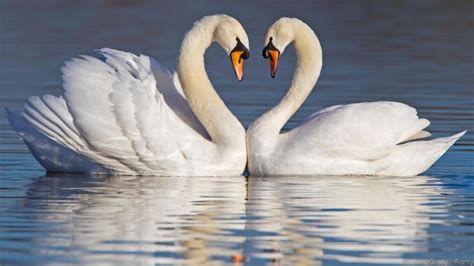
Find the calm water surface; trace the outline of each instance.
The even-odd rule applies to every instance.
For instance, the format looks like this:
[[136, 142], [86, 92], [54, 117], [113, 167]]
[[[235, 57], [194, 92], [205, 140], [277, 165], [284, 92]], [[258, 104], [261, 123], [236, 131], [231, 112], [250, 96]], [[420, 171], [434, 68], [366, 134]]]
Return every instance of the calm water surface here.
[[220, 178], [92, 177], [73, 175], [46, 175], [8, 125], [4, 113], [0, 111], [0, 265], [69, 264], [111, 265], [196, 264], [262, 264], [279, 265], [367, 263], [390, 264], [414, 263], [422, 264], [428, 260], [474, 260], [474, 67], [474, 3], [470, 1], [297, 1], [207, 1], [198, 2], [97, 1], [0, 1], [0, 106], [20, 107], [29, 95], [61, 94], [60, 67], [64, 61], [79, 54], [90, 54], [96, 48], [109, 47], [151, 55], [173, 70], [180, 41], [194, 21], [205, 15], [216, 13], [227, 13], [239, 19], [247, 30], [251, 44], [251, 59], [245, 63], [245, 81], [239, 85], [235, 80], [227, 56], [215, 45], [206, 54], [209, 75], [221, 96], [245, 126], [277, 102], [289, 85], [295, 62], [294, 53], [290, 47], [282, 57], [277, 78], [270, 80], [267, 63], [260, 56], [265, 28], [282, 15], [304, 19], [318, 34], [324, 50], [324, 68], [316, 90], [284, 129], [292, 128], [306, 116], [323, 107], [360, 101], [391, 100], [404, 102], [417, 108], [420, 115], [433, 121], [429, 129], [436, 138], [466, 129], [470, 131], [423, 176], [406, 178], [392, 177], [336, 177]]

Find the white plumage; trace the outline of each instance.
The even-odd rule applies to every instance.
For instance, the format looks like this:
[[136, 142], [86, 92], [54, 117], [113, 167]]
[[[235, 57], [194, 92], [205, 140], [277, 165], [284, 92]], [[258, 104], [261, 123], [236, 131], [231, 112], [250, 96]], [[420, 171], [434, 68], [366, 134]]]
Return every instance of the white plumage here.
[[449, 137], [425, 141], [412, 141], [430, 136], [430, 133], [424, 130], [430, 123], [427, 119], [419, 118], [414, 108], [398, 102], [368, 102], [328, 107], [310, 116], [297, 127], [285, 133], [280, 133], [281, 128], [303, 103], [313, 88], [319, 76], [322, 66], [322, 51], [319, 41], [313, 31], [305, 24], [297, 19], [281, 18], [269, 28], [265, 41], [274, 45], [271, 49], [277, 49], [282, 53], [289, 43], [294, 42], [298, 60], [298, 65], [290, 89], [280, 103], [253, 122], [247, 133], [248, 157], [249, 172], [253, 175], [374, 175], [407, 176], [417, 175], [425, 171], [457, 140], [463, 135], [465, 131]]
[[[176, 89], [169, 86], [173, 84], [173, 77], [164, 67], [157, 67], [152, 71], [149, 57], [135, 55], [110, 49], [103, 49], [98, 52], [106, 58], [105, 62], [89, 56], [74, 59], [66, 63], [62, 70], [64, 82], [64, 98], [48, 95], [41, 97], [31, 96], [20, 116], [35, 127], [25, 131], [29, 124], [23, 124], [24, 129], [17, 127], [19, 116], [8, 115], [12, 125], [25, 139], [36, 150], [35, 136], [25, 136], [33, 134], [42, 134], [59, 144], [58, 149], [66, 148], [91, 161], [106, 166], [107, 170], [119, 174], [131, 174], [135, 173], [148, 174], [163, 172], [170, 168], [183, 168], [186, 147], [191, 146], [193, 142], [197, 145], [205, 145], [206, 138], [191, 128], [172, 111], [157, 88]], [[57, 166], [52, 171], [69, 172], [73, 169], [63, 168], [63, 161], [58, 157]], [[200, 125], [196, 118], [183, 111], [188, 120]], [[51, 156], [51, 154], [37, 150], [34, 154]], [[160, 78], [156, 80], [153, 73], [157, 73]], [[175, 94], [176, 97], [184, 97], [180, 94]], [[40, 162], [49, 159], [44, 157]], [[155, 60], [154, 66], [159, 66]]]
[[[234, 146], [213, 142], [210, 136], [193, 112], [185, 97], [177, 74], [172, 74], [154, 59], [144, 55], [138, 55], [106, 48], [97, 51], [103, 60], [88, 56], [83, 56], [68, 61], [62, 69], [64, 84], [64, 94], [59, 97], [48, 95], [41, 97], [31, 97], [23, 110], [17, 113], [8, 112], [8, 118], [13, 128], [22, 136], [32, 153], [48, 171], [90, 173], [131, 174], [167, 176], [228, 175], [240, 175], [244, 170], [246, 157], [244, 128], [223, 104], [215, 107], [217, 112], [231, 117], [225, 121], [212, 121], [226, 128], [220, 131], [233, 130]], [[228, 45], [235, 45], [235, 36], [246, 37], [242, 27], [235, 19], [224, 15], [217, 15], [204, 18], [187, 35], [188, 42], [194, 38], [194, 43], [203, 50], [201, 54], [197, 51], [181, 51], [188, 54], [195, 52], [195, 61], [203, 60], [204, 51], [214, 39], [201, 37], [206, 34], [212, 36], [216, 28], [227, 27], [227, 32], [235, 33], [229, 43], [224, 45], [224, 49], [229, 50]], [[216, 101], [210, 95], [194, 105], [205, 105], [207, 100]], [[208, 87], [196, 85], [202, 91], [214, 91], [210, 83]], [[203, 68], [200, 79], [207, 79]], [[183, 74], [182, 79], [193, 77]], [[189, 94], [196, 88], [190, 87]], [[216, 137], [220, 132], [212, 132]]]

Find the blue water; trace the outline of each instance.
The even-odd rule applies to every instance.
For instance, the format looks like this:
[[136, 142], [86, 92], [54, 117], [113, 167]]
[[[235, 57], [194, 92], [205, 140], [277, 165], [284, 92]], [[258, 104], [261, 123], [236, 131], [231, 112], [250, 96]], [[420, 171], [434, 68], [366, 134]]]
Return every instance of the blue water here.
[[282, 15], [301, 18], [313, 28], [320, 38], [324, 53], [324, 65], [321, 79], [305, 104], [284, 128], [290, 129], [315, 110], [332, 105], [363, 101], [388, 100], [401, 101], [417, 108], [420, 116], [431, 120], [430, 132], [436, 137], [449, 135], [465, 129], [469, 131], [423, 176], [406, 178], [372, 177], [185, 178], [91, 177], [72, 175], [47, 175], [7, 123], [4, 112], [0, 112], [0, 265], [67, 264], [114, 265], [183, 264], [256, 264], [284, 265], [366, 263], [390, 264], [459, 263], [474, 263], [474, 127], [474, 3], [470, 1], [244, 1], [205, 1], [197, 3], [190, 1], [0, 1], [0, 107], [20, 107], [30, 95], [61, 94], [60, 67], [64, 61], [79, 54], [91, 54], [95, 48], [108, 47], [151, 55], [173, 70], [180, 41], [194, 21], [207, 14], [226, 13], [241, 21], [250, 36], [251, 59], [245, 63], [245, 81], [237, 84], [227, 57], [216, 45], [205, 54], [208, 72], [220, 95], [245, 126], [276, 103], [288, 87], [295, 64], [295, 54], [290, 47], [282, 57], [276, 79], [270, 79], [267, 64], [260, 55], [265, 29]]

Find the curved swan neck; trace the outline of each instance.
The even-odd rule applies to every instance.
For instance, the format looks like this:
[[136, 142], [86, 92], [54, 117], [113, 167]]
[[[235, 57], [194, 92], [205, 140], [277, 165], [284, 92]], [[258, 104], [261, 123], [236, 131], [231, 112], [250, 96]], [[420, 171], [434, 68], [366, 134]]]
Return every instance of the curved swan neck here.
[[284, 125], [301, 106], [309, 95], [318, 80], [321, 70], [323, 61], [322, 58], [322, 49], [318, 38], [309, 26], [298, 20], [291, 20], [291, 26], [293, 33], [293, 40], [297, 58], [297, 65], [289, 90], [277, 105], [257, 119], [252, 126], [255, 129], [262, 130], [271, 134], [279, 134]]
[[230, 147], [233, 144], [239, 144], [239, 140], [236, 136], [245, 134], [243, 127], [236, 117], [230, 112], [213, 87], [206, 73], [204, 59], [204, 53], [214, 40], [214, 33], [219, 25], [219, 19], [215, 18], [208, 18], [202, 20], [194, 25], [194, 26], [185, 36], [181, 46], [177, 69], [178, 76], [184, 93], [191, 108], [196, 116], [208, 132], [213, 142], [217, 144], [225, 144]]

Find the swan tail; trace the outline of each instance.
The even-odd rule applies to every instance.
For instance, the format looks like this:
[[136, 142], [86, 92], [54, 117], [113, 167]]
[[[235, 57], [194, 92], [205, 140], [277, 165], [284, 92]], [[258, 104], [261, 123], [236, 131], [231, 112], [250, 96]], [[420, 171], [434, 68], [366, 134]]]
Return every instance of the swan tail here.
[[408, 142], [398, 145], [394, 151], [387, 157], [381, 160], [383, 170], [378, 171], [376, 175], [405, 176], [414, 176], [422, 173], [431, 167], [454, 143], [466, 133], [466, 131], [461, 132], [451, 136], [424, 141], [416, 141]]
[[406, 140], [404, 141], [406, 142], [410, 141], [417, 140], [429, 137], [431, 136], [431, 133], [427, 131], [423, 130], [421, 131], [420, 131], [412, 136]]
[[75, 124], [66, 102], [62, 96], [58, 97], [50, 95], [46, 95], [42, 97], [34, 96], [30, 97], [22, 110], [16, 113], [15, 112], [7, 111], [10, 123], [23, 139], [34, 156], [43, 167], [49, 172], [59, 172], [82, 173], [86, 174], [93, 173], [115, 172], [120, 173], [127, 173], [128, 169], [118, 162], [102, 155], [93, 150], [91, 150], [87, 142], [80, 134]]
[[418, 118], [415, 113], [415, 116], [411, 119], [415, 119], [414, 120], [410, 126], [404, 130], [399, 139], [397, 142], [399, 144], [413, 140], [427, 137], [431, 135], [431, 134], [423, 130], [426, 128], [430, 125], [430, 121], [426, 119], [422, 118]]
[[53, 140], [37, 128], [29, 121], [25, 117], [25, 111], [16, 112], [6, 108], [7, 119], [12, 127], [23, 140], [33, 156], [48, 172], [89, 173], [106, 173], [105, 169], [84, 158], [74, 151]]

